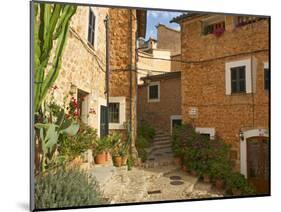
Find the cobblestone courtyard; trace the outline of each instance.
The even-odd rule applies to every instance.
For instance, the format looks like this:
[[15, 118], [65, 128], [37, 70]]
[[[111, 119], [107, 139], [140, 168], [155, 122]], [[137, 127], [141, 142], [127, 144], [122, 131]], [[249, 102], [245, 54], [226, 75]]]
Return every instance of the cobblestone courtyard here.
[[197, 177], [194, 177], [174, 166], [161, 166], [163, 167], [149, 168], [142, 168], [134, 167], [131, 171], [123, 170], [118, 170], [116, 174], [101, 187], [104, 198], [109, 200], [110, 204], [119, 203], [143, 202], [150, 201], [161, 201], [170, 200], [189, 199], [202, 198], [219, 197], [223, 196], [221, 192], [215, 191], [212, 189], [211, 184], [207, 184], [199, 181]]

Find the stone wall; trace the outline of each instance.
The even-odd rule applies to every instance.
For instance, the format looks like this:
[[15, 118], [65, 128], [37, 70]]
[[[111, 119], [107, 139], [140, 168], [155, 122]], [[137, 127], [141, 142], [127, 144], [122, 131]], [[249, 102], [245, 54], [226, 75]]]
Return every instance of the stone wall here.
[[72, 17], [64, 51], [62, 58], [62, 63], [59, 75], [55, 83], [58, 88], [55, 92], [55, 101], [62, 105], [65, 97], [69, 92], [72, 84], [74, 87], [74, 96], [77, 97], [77, 89], [83, 90], [89, 94], [87, 99], [88, 105], [88, 111], [91, 108], [95, 110], [96, 114], [89, 114], [86, 122], [91, 126], [97, 129], [99, 128], [99, 111], [98, 107], [100, 98], [104, 99], [106, 98], [104, 94], [105, 88], [105, 29], [103, 20], [108, 12], [108, 8], [102, 8], [92, 7], [93, 10], [96, 17], [96, 23], [95, 44], [93, 48], [87, 44], [88, 21], [89, 13], [89, 7], [82, 6], [78, 6], [77, 10], [74, 16]]
[[[215, 128], [216, 135], [222, 138], [228, 143], [232, 144], [232, 159], [236, 161], [237, 169], [239, 168], [240, 162], [240, 144], [239, 131], [248, 129], [259, 128], [264, 128], [268, 129], [269, 110], [268, 103], [268, 91], [264, 90], [264, 62], [268, 62], [269, 58], [268, 45], [268, 20], [262, 20], [255, 23], [243, 26], [238, 28], [234, 27], [234, 16], [226, 16], [226, 30], [219, 38], [212, 34], [206, 35], [202, 35], [201, 28], [201, 23], [199, 18], [188, 21], [183, 20], [181, 24], [182, 35], [182, 60], [189, 61], [202, 61], [188, 64], [182, 64], [182, 77], [181, 81], [182, 85], [182, 117], [184, 122], [192, 122], [197, 127]], [[239, 94], [225, 95], [225, 62], [251, 58], [256, 64], [256, 80], [253, 80], [253, 85], [257, 85], [254, 93], [246, 94]], [[198, 111], [197, 117], [193, 118], [189, 117], [188, 112], [191, 107], [196, 107]]]
[[170, 50], [172, 55], [175, 54], [179, 54], [181, 50], [181, 35], [180, 31], [179, 31], [169, 28], [166, 26], [162, 24], [159, 24], [157, 27], [157, 40], [158, 40], [157, 44], [157, 48], [160, 49], [166, 49]]
[[181, 71], [182, 67], [181, 64], [182, 64], [181, 62], [177, 62], [177, 61], [181, 61], [181, 54], [176, 54], [178, 55], [172, 55], [171, 58], [171, 71]]
[[163, 130], [170, 133], [170, 119], [171, 115], [181, 115], [181, 84], [180, 73], [175, 73], [174, 76], [168, 77], [163, 77], [165, 74], [156, 77], [155, 79], [156, 75], [151, 77], [151, 82], [160, 82], [160, 102], [148, 102], [148, 89], [147, 85], [139, 85], [138, 92], [138, 119], [139, 121], [143, 120], [148, 122], [152, 127]]
[[[109, 33], [110, 65], [110, 78], [109, 93], [111, 97], [124, 96], [126, 97], [126, 122], [130, 122], [130, 114], [131, 116], [132, 124], [132, 129], [131, 136], [133, 144], [134, 145], [136, 134], [137, 123], [136, 118], [137, 84], [137, 75], [135, 70], [135, 61], [136, 33], [137, 27], [136, 10], [122, 9], [113, 8], [109, 10]], [[132, 55], [132, 61], [133, 67], [130, 67], [130, 53]], [[131, 23], [132, 25], [132, 33], [130, 37], [130, 32]], [[132, 17], [132, 23], [130, 21], [130, 10]], [[132, 53], [130, 49], [130, 45], [132, 45]], [[130, 86], [130, 81], [132, 82], [131, 87]]]

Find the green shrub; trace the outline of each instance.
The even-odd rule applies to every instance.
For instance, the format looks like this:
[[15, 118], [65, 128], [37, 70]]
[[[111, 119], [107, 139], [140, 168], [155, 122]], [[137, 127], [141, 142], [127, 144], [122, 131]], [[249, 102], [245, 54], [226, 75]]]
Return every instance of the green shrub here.
[[51, 208], [71, 207], [76, 206], [81, 206], [101, 204], [106, 202], [101, 198], [97, 184], [95, 180], [84, 172], [76, 168], [72, 169], [63, 169], [61, 168], [51, 173], [51, 172], [36, 176], [35, 181], [35, 205], [36, 209]]
[[137, 133], [136, 146], [138, 153], [139, 156], [143, 162], [146, 161], [147, 157], [147, 153], [146, 148], [148, 148], [153, 140], [155, 135], [155, 129], [150, 126], [147, 122], [143, 121], [139, 124], [138, 130], [137, 128]]
[[87, 150], [92, 148], [94, 143], [97, 139], [97, 136], [96, 129], [94, 129], [81, 122], [80, 124], [79, 122], [80, 127], [79, 131], [76, 135], [71, 137], [69, 136], [64, 136], [59, 143], [58, 150], [61, 156], [64, 156], [69, 159], [72, 159], [78, 156], [83, 153]]
[[230, 175], [226, 180], [228, 190], [229, 189], [236, 189], [240, 190], [242, 195], [249, 195], [254, 194], [254, 190], [249, 184], [244, 176], [244, 175], [241, 174], [237, 172], [234, 172], [230, 174]]
[[139, 124], [139, 126], [137, 130], [137, 135], [142, 137], [146, 139], [148, 142], [152, 142], [155, 135], [155, 129], [148, 124], [147, 122], [143, 121]]

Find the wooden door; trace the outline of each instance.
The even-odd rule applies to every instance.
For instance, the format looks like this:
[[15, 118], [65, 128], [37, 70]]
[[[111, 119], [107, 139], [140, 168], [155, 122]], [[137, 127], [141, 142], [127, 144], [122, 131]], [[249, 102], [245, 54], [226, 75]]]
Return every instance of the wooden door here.
[[250, 184], [254, 187], [257, 193], [262, 194], [268, 194], [269, 190], [269, 151], [268, 144], [269, 142], [267, 137], [254, 137], [247, 139], [247, 170], [248, 180]]

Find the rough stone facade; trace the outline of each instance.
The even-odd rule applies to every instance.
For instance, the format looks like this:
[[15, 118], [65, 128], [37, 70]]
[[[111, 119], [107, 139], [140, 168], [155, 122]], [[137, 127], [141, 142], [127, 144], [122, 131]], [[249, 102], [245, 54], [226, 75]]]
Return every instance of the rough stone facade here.
[[[219, 136], [232, 146], [232, 159], [236, 161], [236, 168], [239, 169], [240, 163], [240, 142], [239, 133], [244, 130], [261, 128], [268, 129], [269, 125], [269, 96], [268, 91], [264, 89], [264, 64], [269, 61], [269, 25], [268, 20], [260, 20], [253, 23], [238, 27], [235, 26], [235, 16], [225, 16], [225, 32], [217, 38], [214, 34], [202, 35], [202, 20], [209, 17], [205, 15], [193, 18], [185, 18], [179, 21], [181, 25], [181, 52], [183, 61], [191, 61], [182, 65], [182, 75], [181, 80], [182, 88], [181, 93], [182, 99], [182, 117], [184, 122], [192, 122], [196, 127], [215, 128], [216, 136]], [[225, 78], [226, 63], [244, 59], [250, 59], [252, 63], [253, 67], [251, 71], [256, 74], [252, 77], [253, 92], [236, 94], [226, 95], [226, 76]], [[196, 117], [190, 117], [189, 112], [191, 107], [197, 108], [197, 113]]]
[[96, 22], [95, 45], [91, 47], [87, 42], [88, 25], [89, 11], [89, 7], [79, 6], [71, 21], [66, 43], [62, 58], [62, 63], [59, 75], [55, 83], [59, 87], [55, 92], [55, 98], [58, 103], [63, 104], [63, 100], [66, 95], [70, 93], [71, 87], [74, 92], [73, 96], [77, 96], [78, 89], [88, 93], [87, 100], [87, 106], [86, 110], [94, 109], [97, 114], [89, 114], [84, 121], [90, 126], [96, 129], [99, 135], [99, 99], [106, 99], [104, 92], [105, 90], [105, 29], [103, 21], [108, 13], [108, 8], [103, 8], [91, 7], [96, 17]]
[[159, 24], [157, 27], [157, 40], [158, 40], [157, 44], [157, 48], [160, 49], [168, 49], [171, 51], [171, 55], [178, 54], [180, 54], [181, 50], [181, 35], [180, 31], [172, 29], [162, 24]]
[[160, 86], [160, 101], [156, 102], [148, 102], [148, 88], [149, 82], [139, 86], [138, 91], [138, 117], [139, 121], [143, 120], [149, 123], [153, 128], [160, 129], [169, 133], [171, 129], [171, 116], [176, 115], [181, 115], [181, 72], [172, 72], [174, 73], [169, 73], [158, 75], [152, 76], [145, 78], [145, 83], [149, 79], [151, 83], [155, 82], [159, 82]]
[[[109, 20], [109, 27], [110, 41], [109, 45], [110, 57], [110, 78], [109, 93], [111, 97], [126, 97], [126, 122], [131, 124], [131, 137], [133, 147], [136, 138], [137, 120], [136, 110], [137, 98], [137, 74], [135, 69], [136, 67], [136, 56], [135, 51], [138, 25], [137, 24], [137, 14], [136, 10], [124, 9], [118, 9], [113, 8], [109, 10], [110, 19]], [[127, 129], [125, 126], [123, 131]]]

